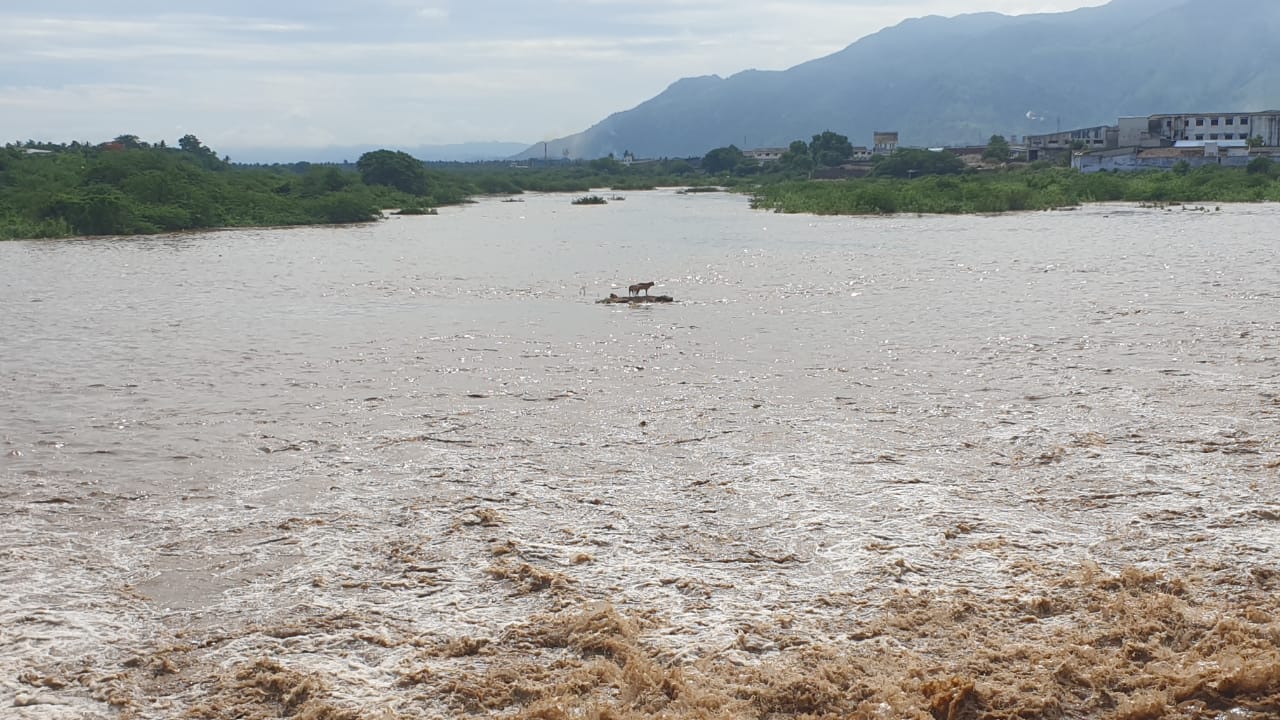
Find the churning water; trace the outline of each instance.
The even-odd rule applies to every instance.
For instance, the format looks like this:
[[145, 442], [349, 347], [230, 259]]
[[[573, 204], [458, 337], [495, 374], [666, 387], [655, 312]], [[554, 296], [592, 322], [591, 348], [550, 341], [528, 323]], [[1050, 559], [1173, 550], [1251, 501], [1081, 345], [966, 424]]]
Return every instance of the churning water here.
[[[653, 191], [594, 207], [546, 194], [358, 226], [0, 244], [0, 716], [25, 718], [676, 717], [1263, 717], [1280, 710], [1280, 627], [1275, 620], [1280, 574], [1280, 249], [1275, 205], [1175, 209], [1093, 206], [1078, 211], [981, 217], [818, 218], [752, 212], [741, 196]], [[677, 302], [631, 307], [593, 302], [645, 279]]]

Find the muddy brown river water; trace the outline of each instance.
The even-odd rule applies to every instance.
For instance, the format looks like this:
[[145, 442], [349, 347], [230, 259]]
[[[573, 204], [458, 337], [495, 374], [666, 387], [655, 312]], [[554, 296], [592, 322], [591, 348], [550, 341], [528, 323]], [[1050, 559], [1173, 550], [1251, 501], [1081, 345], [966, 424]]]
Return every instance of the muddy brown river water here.
[[[0, 243], [0, 718], [785, 718], [1268, 718], [1280, 712], [1280, 280], [1280, 206], [1162, 209], [1100, 204], [1075, 211], [983, 217], [820, 218], [752, 212], [743, 197], [659, 190], [587, 208], [562, 195], [532, 195], [355, 227], [234, 231], [167, 237]], [[645, 279], [677, 302], [633, 308], [593, 302]]]

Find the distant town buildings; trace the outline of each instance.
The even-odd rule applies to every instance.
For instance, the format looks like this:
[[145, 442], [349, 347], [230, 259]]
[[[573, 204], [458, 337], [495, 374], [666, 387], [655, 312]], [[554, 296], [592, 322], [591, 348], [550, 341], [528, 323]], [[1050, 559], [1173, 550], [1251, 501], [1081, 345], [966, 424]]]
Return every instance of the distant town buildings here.
[[[1280, 157], [1280, 110], [1253, 112], [1186, 113], [1120, 117], [1115, 125], [1103, 125], [1025, 136], [1020, 144], [1016, 135], [1010, 139], [1012, 158], [1030, 161], [1070, 156], [1072, 166], [1084, 172], [1170, 169], [1181, 163], [1194, 167], [1210, 164], [1243, 167], [1260, 155]], [[842, 169], [825, 169], [823, 173], [844, 177], [866, 169], [875, 156], [891, 154], [899, 148], [899, 133], [895, 131], [875, 131], [871, 148], [855, 145], [850, 162]], [[961, 157], [969, 166], [982, 167], [988, 164], [985, 146], [939, 148]], [[744, 156], [762, 162], [776, 162], [787, 152], [787, 148], [759, 148], [743, 151]]]
[[899, 141], [899, 133], [896, 131], [875, 131], [873, 134], [873, 154], [890, 154], [897, 149]]
[[1234, 141], [1242, 144], [1236, 146], [1224, 147], [1212, 142], [1190, 147], [1136, 148], [1118, 148], [1074, 155], [1072, 159], [1072, 166], [1084, 173], [1103, 171], [1129, 171], [1159, 169], [1170, 170], [1181, 162], [1191, 167], [1214, 165], [1233, 167], [1245, 167], [1251, 159], [1259, 154], [1270, 154], [1267, 150], [1257, 153], [1253, 152], [1240, 141]]
[[[874, 150], [869, 149], [865, 146], [852, 146], [852, 154], [849, 162], [857, 163], [871, 161], [875, 155], [891, 154], [898, 146], [898, 132], [877, 132], [873, 133]], [[741, 151], [744, 157], [761, 162], [775, 162], [781, 159], [784, 153], [788, 152], [789, 148], [757, 148]]]
[[743, 151], [744, 157], [761, 162], [772, 162], [780, 160], [782, 156], [789, 149], [785, 148], [757, 148]]
[[1101, 126], [1026, 136], [1025, 145], [1028, 159], [1033, 161], [1049, 155], [1072, 154], [1072, 165], [1083, 172], [1167, 169], [1182, 161], [1193, 167], [1208, 164], [1244, 167], [1252, 157], [1280, 153], [1280, 111], [1161, 114], [1118, 118], [1117, 125]]
[[1116, 126], [1098, 126], [1094, 127], [1036, 135], [1027, 135], [1024, 142], [1030, 153], [1036, 154], [1044, 150], [1068, 150], [1076, 147], [1105, 148], [1117, 147], [1119, 134]]
[[1280, 146], [1280, 110], [1254, 113], [1227, 113], [1175, 115], [1154, 115], [1147, 118], [1120, 118], [1119, 123], [1120, 130], [1142, 147], [1157, 147], [1164, 146], [1171, 141], [1247, 141], [1252, 138], [1259, 138], [1262, 146], [1272, 147]]

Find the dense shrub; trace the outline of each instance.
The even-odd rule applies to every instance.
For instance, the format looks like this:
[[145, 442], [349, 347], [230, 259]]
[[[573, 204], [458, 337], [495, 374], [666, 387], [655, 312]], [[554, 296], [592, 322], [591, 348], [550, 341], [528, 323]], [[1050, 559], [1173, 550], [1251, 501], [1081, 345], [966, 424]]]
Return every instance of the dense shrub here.
[[[408, 199], [393, 187], [367, 187], [356, 172], [338, 166], [303, 165], [298, 172], [276, 168], [237, 168], [227, 165], [202, 146], [192, 144], [196, 151], [144, 146], [122, 150], [104, 150], [88, 146], [58, 146], [51, 152], [34, 153], [10, 146], [0, 151], [0, 239], [116, 234], [145, 234], [203, 228], [360, 222], [376, 218], [381, 208], [424, 202], [424, 198]], [[444, 183], [439, 190], [452, 201], [466, 196]]]
[[752, 206], [784, 212], [803, 212], [819, 214], [873, 214], [899, 212], [930, 213], [989, 213], [1069, 207], [1085, 202], [1123, 201], [1140, 202], [1240, 202], [1280, 200], [1280, 184], [1273, 176], [1273, 167], [1258, 164], [1252, 172], [1209, 165], [1180, 174], [1157, 171], [1133, 173], [1106, 173], [1082, 174], [1071, 169], [1044, 167], [1003, 172], [913, 179], [873, 178], [813, 182], [789, 181], [762, 184], [752, 189]]

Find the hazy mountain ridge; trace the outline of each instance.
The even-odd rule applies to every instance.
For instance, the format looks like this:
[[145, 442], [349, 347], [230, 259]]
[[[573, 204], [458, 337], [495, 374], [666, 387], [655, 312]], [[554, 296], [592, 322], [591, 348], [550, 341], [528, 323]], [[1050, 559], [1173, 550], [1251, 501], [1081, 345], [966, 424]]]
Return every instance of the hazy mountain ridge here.
[[356, 162], [363, 153], [381, 149], [399, 150], [424, 161], [451, 162], [469, 162], [504, 159], [527, 148], [527, 143], [494, 141], [412, 146], [359, 145], [353, 146], [334, 146], [318, 148], [231, 148], [225, 151], [234, 162], [252, 164], [293, 163], [297, 162], [328, 163]]
[[[742, 147], [783, 146], [827, 129], [848, 135], [855, 145], [869, 145], [874, 130], [898, 130], [905, 145], [979, 144], [992, 134], [1020, 135], [1112, 123], [1120, 116], [1185, 111], [1262, 110], [1280, 106], [1280, 45], [1272, 41], [1280, 27], [1280, 4], [1232, 0], [1114, 0], [1110, 4], [1063, 13], [1008, 16], [994, 13], [914, 18], [868, 36], [835, 53], [780, 71], [747, 70], [725, 78], [709, 76], [680, 79], [659, 95], [631, 109], [616, 113], [581, 133], [546, 143], [549, 156], [596, 157], [629, 150], [640, 157], [698, 156], [715, 147], [732, 144]], [[520, 155], [542, 157], [541, 142]]]

